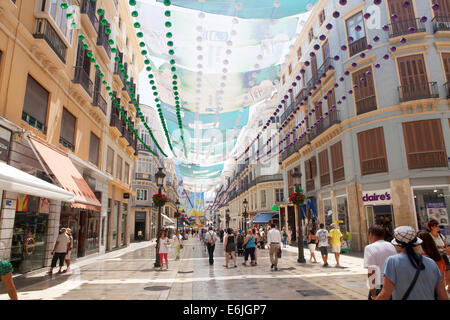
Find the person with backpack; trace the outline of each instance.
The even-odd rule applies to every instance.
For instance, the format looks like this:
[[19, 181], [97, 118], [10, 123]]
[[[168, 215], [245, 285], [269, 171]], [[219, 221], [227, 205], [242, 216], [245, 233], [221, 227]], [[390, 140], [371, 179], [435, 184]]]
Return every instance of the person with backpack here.
[[209, 227], [209, 231], [206, 234], [206, 238], [205, 236], [207, 248], [209, 256], [209, 264], [212, 265], [214, 264], [214, 260], [213, 256], [215, 247], [215, 243], [217, 239], [217, 236], [212, 227]]
[[328, 245], [328, 232], [325, 228], [323, 223], [321, 223], [319, 227], [320, 229], [316, 232], [316, 236], [318, 239], [318, 246], [324, 263], [323, 267], [327, 267], [328, 265], [327, 261], [328, 255], [328, 249], [327, 251]]
[[445, 236], [441, 233], [438, 221], [434, 219], [430, 219], [427, 225], [431, 235], [442, 258], [445, 264], [445, 271], [443, 275], [445, 278], [445, 282], [447, 286], [447, 291], [450, 291], [450, 262], [448, 256], [450, 253], [450, 247], [446, 245], [446, 240]]
[[392, 295], [392, 300], [436, 300], [448, 300], [448, 296], [445, 290], [444, 278], [442, 277], [436, 264], [433, 260], [421, 254], [422, 250], [421, 245], [423, 241], [416, 236], [416, 232], [411, 226], [399, 226], [394, 231], [394, 238], [391, 242], [397, 250], [398, 254], [388, 257], [384, 265], [383, 273], [384, 277], [383, 288], [375, 300], [388, 300]]

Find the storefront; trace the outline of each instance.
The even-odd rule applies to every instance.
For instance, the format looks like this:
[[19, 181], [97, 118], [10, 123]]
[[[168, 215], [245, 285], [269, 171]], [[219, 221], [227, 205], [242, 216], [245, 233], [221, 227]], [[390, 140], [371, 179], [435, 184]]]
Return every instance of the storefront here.
[[366, 214], [367, 222], [367, 229], [376, 224], [385, 226], [386, 232], [385, 241], [391, 241], [393, 238], [393, 231], [395, 227], [392, 203], [391, 189], [382, 189], [384, 190], [367, 191], [363, 191], [362, 195], [362, 199]]
[[140, 231], [144, 236], [146, 233], [146, 212], [144, 211], [136, 211], [135, 214], [135, 220], [134, 225], [135, 223], [135, 229], [134, 240], [140, 240], [138, 236], [139, 232]]
[[442, 186], [413, 187], [414, 200], [417, 222], [417, 229], [425, 229], [427, 222], [431, 219], [437, 220], [443, 232], [449, 237], [449, 212], [448, 208], [450, 207], [450, 185], [440, 185]]

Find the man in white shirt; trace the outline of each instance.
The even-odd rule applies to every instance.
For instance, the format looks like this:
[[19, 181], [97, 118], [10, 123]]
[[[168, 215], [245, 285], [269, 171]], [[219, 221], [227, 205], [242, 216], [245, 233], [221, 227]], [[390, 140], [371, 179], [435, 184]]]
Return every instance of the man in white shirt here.
[[281, 243], [281, 234], [279, 230], [277, 228], [275, 224], [271, 224], [271, 228], [267, 233], [267, 242], [269, 246], [269, 252], [271, 264], [271, 270], [273, 269], [278, 270], [277, 266], [278, 262], [278, 253], [281, 249], [280, 245]]
[[395, 247], [390, 242], [384, 241], [386, 231], [384, 227], [380, 225], [375, 225], [370, 227], [368, 233], [368, 237], [370, 244], [365, 247], [364, 254], [364, 268], [368, 269], [369, 286], [370, 290], [368, 299], [372, 301], [372, 297], [376, 297], [381, 291], [384, 280], [384, 276], [382, 273], [386, 259], [391, 256], [397, 254]]
[[206, 240], [207, 248], [209, 256], [209, 264], [212, 265], [214, 264], [213, 253], [214, 255], [215, 244], [217, 237], [216, 233], [214, 232], [212, 227], [209, 227], [209, 231], [206, 234]]
[[318, 237], [318, 246], [321, 253], [322, 258], [324, 262], [323, 268], [328, 266], [327, 260], [328, 254], [328, 249], [327, 251], [328, 245], [328, 238], [329, 234], [325, 227], [323, 223], [321, 223], [319, 227], [321, 228], [316, 232], [317, 239]]
[[53, 268], [56, 267], [56, 264], [59, 259], [59, 269], [58, 273], [62, 273], [62, 268], [64, 265], [65, 256], [70, 249], [71, 242], [70, 238], [66, 233], [66, 228], [61, 228], [60, 233], [57, 238], [54, 248], [54, 249], [51, 253], [53, 256], [50, 268], [47, 274], [51, 275], [53, 271]]

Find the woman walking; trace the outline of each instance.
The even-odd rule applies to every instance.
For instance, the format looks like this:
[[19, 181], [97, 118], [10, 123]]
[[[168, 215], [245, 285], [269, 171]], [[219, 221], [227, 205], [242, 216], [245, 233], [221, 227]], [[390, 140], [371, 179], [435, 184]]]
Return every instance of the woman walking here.
[[421, 231], [418, 233], [418, 237], [423, 241], [421, 245], [423, 252], [421, 253], [425, 256], [434, 260], [440, 271], [442, 276], [446, 275], [445, 274], [446, 266], [444, 260], [440, 254], [434, 240], [433, 239], [430, 233], [426, 231]]
[[174, 240], [176, 252], [176, 256], [175, 260], [179, 260], [180, 258], [181, 249], [183, 249], [183, 239], [181, 235], [179, 230], [177, 230], [175, 236], [175, 240]]
[[70, 240], [70, 247], [65, 257], [66, 266], [67, 266], [63, 273], [70, 271], [71, 257], [71, 251], [73, 247], [73, 239], [72, 232], [70, 228], [66, 228], [66, 233]]
[[163, 229], [161, 232], [158, 245], [160, 258], [160, 270], [162, 270], [163, 266], [163, 258], [166, 262], [166, 270], [168, 270], [168, 255], [170, 243], [170, 240], [166, 237], [166, 233]]
[[248, 258], [250, 254], [251, 260], [251, 265], [254, 266], [256, 265], [256, 259], [255, 255], [256, 245], [255, 238], [253, 234], [252, 230], [248, 230], [247, 236], [245, 237], [243, 245], [245, 249], [245, 256], [244, 261], [242, 264], [246, 266], [246, 263], [248, 259]]
[[447, 292], [450, 292], [450, 263], [447, 255], [450, 254], [450, 247], [447, 246], [445, 237], [440, 231], [439, 222], [433, 219], [428, 222], [428, 228], [430, 229], [430, 233], [436, 245], [439, 252], [443, 259], [446, 266], [446, 270], [443, 274], [445, 277], [445, 281], [447, 288]]
[[4, 246], [0, 241], [0, 282], [2, 282], [11, 300], [18, 300], [18, 297], [16, 289], [13, 280], [12, 273], [13, 271], [13, 267], [9, 261], [4, 260], [1, 258], [3, 255]]
[[226, 261], [224, 267], [228, 269], [229, 256], [231, 255], [232, 258], [234, 262], [234, 268], [238, 267], [237, 266], [236, 258], [235, 253], [236, 248], [235, 245], [236, 241], [235, 240], [235, 236], [232, 229], [230, 227], [227, 231], [227, 234], [225, 238], [224, 243], [225, 259]]
[[285, 249], [287, 245], [287, 239], [288, 237], [284, 226], [282, 229], [281, 235], [282, 237], [282, 241], [283, 243]]
[[310, 231], [309, 229], [308, 242], [308, 246], [310, 253], [310, 260], [308, 261], [312, 262], [312, 259], [314, 259], [314, 263], [318, 263], [317, 262], [315, 255], [315, 251], [317, 243], [317, 237], [315, 234], [313, 229], [311, 229]]

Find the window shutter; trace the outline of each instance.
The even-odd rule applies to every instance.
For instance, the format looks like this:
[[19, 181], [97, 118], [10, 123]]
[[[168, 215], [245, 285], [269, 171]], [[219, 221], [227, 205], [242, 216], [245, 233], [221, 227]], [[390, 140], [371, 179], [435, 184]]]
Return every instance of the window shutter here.
[[448, 163], [442, 131], [440, 119], [434, 119], [432, 120], [416, 121], [403, 123], [403, 131], [409, 169], [417, 169], [435, 167], [446, 167]]
[[333, 105], [336, 105], [335, 91], [334, 89], [330, 90], [332, 91], [331, 94], [328, 94], [327, 102], [328, 110], [329, 111]]
[[328, 150], [326, 149], [319, 153], [319, 162], [320, 180], [321, 186], [329, 185], [330, 184], [330, 180], [328, 154]]
[[430, 91], [429, 89], [427, 76], [425, 70], [425, 64], [424, 59], [422, 54], [417, 54], [419, 55], [414, 55], [398, 58], [398, 67], [400, 75], [402, 88], [401, 89], [403, 97], [416, 96], [428, 96]]
[[324, 43], [322, 47], [323, 59], [324, 63], [330, 56], [330, 51], [328, 39], [324, 42]]
[[340, 140], [339, 142], [335, 144], [330, 147], [332, 165], [333, 175], [333, 181], [336, 182], [340, 181], [345, 179], [344, 164], [342, 148], [342, 143]]
[[310, 160], [307, 160], [304, 162], [305, 166], [305, 170], [306, 180], [310, 180], [311, 178], [311, 169]]
[[316, 157], [314, 156], [310, 158], [311, 164], [310, 163], [311, 168], [311, 172], [312, 178], [316, 177], [317, 175], [317, 170]]
[[358, 133], [358, 142], [360, 159], [361, 171], [362, 175], [372, 174], [377, 173], [384, 172], [388, 172], [388, 166], [387, 162], [385, 144], [383, 128], [379, 127], [377, 128]]
[[61, 137], [68, 142], [73, 145], [74, 145], [75, 126], [76, 122], [76, 118], [68, 111], [64, 108], [63, 109], [61, 122], [60, 137]]
[[[357, 85], [359, 87], [354, 90], [355, 100], [357, 112], [358, 115], [371, 111], [376, 110], [377, 106], [376, 103], [375, 88], [372, 74], [371, 73], [371, 66], [363, 69], [356, 72], [352, 75], [353, 81], [353, 85]], [[361, 79], [365, 79], [362, 82]]]
[[[411, 1], [409, 6], [404, 6], [404, 4], [405, 0], [390, 0], [388, 1], [389, 5], [390, 15], [397, 14], [398, 18], [398, 22], [415, 19], [415, 16], [414, 9], [412, 1]], [[400, 28], [404, 25], [406, 26], [406, 24], [397, 24]]]
[[448, 0], [434, 0], [433, 3], [438, 3], [439, 5], [439, 9], [435, 11], [435, 16], [448, 18], [450, 15], [450, 1]]
[[47, 112], [49, 96], [49, 92], [45, 89], [32, 77], [29, 74], [27, 79], [23, 110], [23, 112], [33, 117], [38, 121], [45, 127], [46, 125]]
[[442, 56], [444, 67], [446, 77], [446, 81], [449, 82], [450, 82], [450, 53], [442, 53]]
[[317, 56], [315, 56], [311, 58], [311, 77], [312, 79], [317, 78]]

